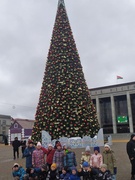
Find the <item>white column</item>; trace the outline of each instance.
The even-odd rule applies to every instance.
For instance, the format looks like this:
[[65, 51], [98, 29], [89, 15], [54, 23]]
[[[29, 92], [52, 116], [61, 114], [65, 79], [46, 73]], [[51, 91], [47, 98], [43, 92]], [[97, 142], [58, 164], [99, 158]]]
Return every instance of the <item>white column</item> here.
[[133, 127], [133, 120], [132, 115], [131, 102], [130, 95], [128, 91], [126, 97], [127, 95], [127, 101], [128, 115], [129, 123], [130, 133], [133, 133], [134, 132]]
[[113, 131], [114, 134], [118, 133], [117, 132], [116, 119], [115, 108], [114, 97], [115, 96], [111, 95], [111, 103], [112, 117]]
[[24, 128], [22, 128], [22, 137], [20, 138], [24, 138]]
[[97, 95], [96, 100], [96, 108], [97, 116], [100, 127], [101, 127], [101, 123], [100, 114], [100, 108], [99, 99]]

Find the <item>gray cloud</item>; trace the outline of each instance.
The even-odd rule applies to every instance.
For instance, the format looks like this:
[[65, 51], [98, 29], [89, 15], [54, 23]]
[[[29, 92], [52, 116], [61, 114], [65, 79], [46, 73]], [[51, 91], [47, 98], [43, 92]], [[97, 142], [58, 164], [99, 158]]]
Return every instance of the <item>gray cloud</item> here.
[[[8, 114], [14, 117], [27, 118], [34, 119], [35, 114], [40, 92], [48, 52], [57, 9], [57, 0], [42, 0], [38, 1], [34, 0], [1, 0], [0, 13], [0, 74], [0, 84], [1, 88], [0, 99], [0, 114]], [[78, 49], [86, 80], [89, 88], [91, 88], [108, 85], [116, 84], [116, 76], [120, 75], [125, 78], [117, 83], [121, 83], [134, 81], [135, 53], [135, 38], [134, 34], [135, 30], [135, 23], [134, 19], [135, 15], [135, 4], [134, 0], [103, 0], [105, 1], [97, 0], [98, 1], [90, 0], [65, 0], [66, 7], [71, 26]]]

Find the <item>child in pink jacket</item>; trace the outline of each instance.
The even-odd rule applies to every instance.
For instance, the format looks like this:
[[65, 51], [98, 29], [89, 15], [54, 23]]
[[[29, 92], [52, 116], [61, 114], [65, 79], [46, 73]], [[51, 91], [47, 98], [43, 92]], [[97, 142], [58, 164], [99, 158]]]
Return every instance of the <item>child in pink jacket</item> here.
[[103, 163], [103, 158], [101, 152], [100, 154], [100, 149], [97, 145], [97, 147], [94, 147], [94, 154], [91, 155], [90, 162], [90, 167], [91, 165], [94, 169], [95, 168], [99, 169]]

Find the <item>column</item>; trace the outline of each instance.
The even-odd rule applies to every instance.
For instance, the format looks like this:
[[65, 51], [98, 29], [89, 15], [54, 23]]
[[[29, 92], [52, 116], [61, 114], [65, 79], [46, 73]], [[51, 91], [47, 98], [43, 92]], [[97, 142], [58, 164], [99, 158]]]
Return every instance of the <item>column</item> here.
[[101, 124], [100, 113], [100, 108], [99, 99], [97, 95], [96, 100], [96, 109], [98, 121], [100, 125], [101, 128]]
[[11, 141], [11, 137], [10, 130], [9, 128], [8, 135], [8, 145], [10, 145]]
[[130, 133], [133, 133], [134, 129], [133, 131], [133, 121], [132, 114], [131, 105], [131, 101], [129, 92], [128, 91], [126, 97], [127, 95], [127, 101], [128, 115], [129, 123]]
[[114, 97], [115, 96], [111, 95], [111, 103], [112, 117], [113, 131], [114, 134], [118, 133], [117, 132], [116, 120], [115, 109]]
[[24, 128], [22, 128], [22, 132], [21, 139], [24, 138]]

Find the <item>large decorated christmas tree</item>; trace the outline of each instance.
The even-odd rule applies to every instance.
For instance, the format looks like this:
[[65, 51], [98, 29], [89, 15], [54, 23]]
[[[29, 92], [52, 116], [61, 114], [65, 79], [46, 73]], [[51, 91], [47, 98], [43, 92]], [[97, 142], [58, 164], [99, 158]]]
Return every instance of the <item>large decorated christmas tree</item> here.
[[59, 0], [57, 13], [53, 31], [50, 48], [49, 51], [42, 86], [39, 101], [37, 108], [35, 117], [35, 121], [32, 133], [32, 138], [35, 142], [41, 140], [41, 131], [44, 130], [48, 132], [51, 136], [53, 140], [63, 136], [68, 137], [81, 137], [85, 135], [90, 135], [92, 138], [98, 132], [99, 128], [96, 112], [95, 108], [92, 103], [88, 87], [85, 80], [80, 59], [73, 36], [70, 25], [67, 15], [65, 7], [64, 0]]

